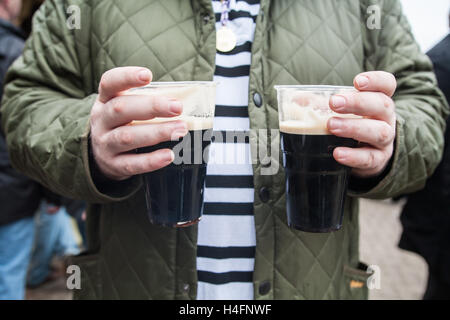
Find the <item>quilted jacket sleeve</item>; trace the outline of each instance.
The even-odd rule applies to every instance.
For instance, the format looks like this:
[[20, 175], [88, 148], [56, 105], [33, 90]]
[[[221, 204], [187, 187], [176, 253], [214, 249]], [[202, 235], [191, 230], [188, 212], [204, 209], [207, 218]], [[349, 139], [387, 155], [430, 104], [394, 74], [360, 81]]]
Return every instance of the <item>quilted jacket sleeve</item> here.
[[74, 37], [74, 32], [66, 26], [66, 0], [47, 0], [34, 17], [32, 35], [26, 44], [24, 52], [8, 72], [2, 107], [2, 124], [6, 134], [12, 164], [19, 170], [56, 192], [68, 197], [82, 199], [94, 203], [120, 200], [129, 196], [137, 189], [140, 181], [130, 184], [125, 188], [118, 189], [116, 194], [103, 194], [95, 187], [90, 173], [88, 152], [89, 114], [96, 97], [95, 93], [88, 95], [83, 88], [82, 66], [88, 65], [90, 61], [80, 61]]
[[361, 2], [363, 16], [367, 14], [367, 8], [371, 5], [377, 5], [381, 10], [381, 28], [372, 30], [364, 24], [366, 66], [366, 70], [383, 70], [393, 73], [397, 78], [398, 86], [394, 99], [396, 105], [397, 121], [397, 132], [394, 157], [390, 169], [382, 180], [368, 192], [353, 192], [353, 195], [371, 198], [385, 198], [407, 193], [423, 188], [427, 179], [433, 172], [439, 163], [442, 155], [443, 147], [443, 133], [445, 129], [445, 120], [448, 114], [448, 106], [442, 93], [438, 88], [432, 65], [427, 56], [422, 53], [413, 36], [408, 21], [402, 13], [401, 3], [397, 0], [370, 0]]

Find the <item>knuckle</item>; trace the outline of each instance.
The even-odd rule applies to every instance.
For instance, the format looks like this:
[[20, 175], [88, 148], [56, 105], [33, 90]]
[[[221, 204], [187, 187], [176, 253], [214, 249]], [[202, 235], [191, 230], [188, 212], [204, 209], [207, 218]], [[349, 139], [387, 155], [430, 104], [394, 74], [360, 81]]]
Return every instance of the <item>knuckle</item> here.
[[158, 113], [159, 113], [163, 112], [166, 108], [167, 106], [166, 99], [162, 97], [158, 96], [153, 96], [155, 97], [151, 97], [151, 105], [153, 112]]
[[151, 140], [160, 141], [162, 136], [163, 135], [161, 131], [163, 131], [164, 126], [165, 125], [156, 123], [157, 124], [149, 124], [149, 129], [145, 131], [145, 139], [147, 140]]
[[121, 170], [124, 176], [131, 176], [135, 174], [135, 169], [133, 165], [129, 162], [125, 162], [122, 166], [122, 170]]
[[109, 141], [107, 137], [100, 137], [98, 140], [98, 144], [96, 145], [101, 146], [102, 151], [101, 156], [105, 158], [112, 157], [112, 148], [111, 141]]
[[113, 132], [109, 132], [99, 138], [98, 142], [101, 143], [101, 144], [105, 150], [111, 150], [115, 148], [116, 142], [115, 138], [113, 136]]
[[102, 75], [99, 85], [99, 91], [101, 92], [107, 90], [109, 86], [108, 73], [109, 72], [107, 72]]
[[95, 154], [99, 146], [103, 146], [106, 145], [102, 143], [103, 141], [102, 137], [98, 137], [95, 133], [95, 131], [91, 131], [91, 139], [92, 147]]
[[151, 138], [149, 137], [148, 141], [153, 141], [154, 145], [155, 144], [159, 143], [165, 140], [165, 138], [164, 129], [162, 129], [158, 126], [159, 127], [155, 127], [152, 135]]
[[91, 111], [90, 116], [91, 124], [95, 125], [100, 119], [101, 117], [101, 113], [98, 108], [94, 106]]
[[369, 152], [362, 165], [365, 169], [372, 169], [376, 167], [376, 158], [374, 153], [373, 152]]
[[171, 125], [169, 124], [160, 124], [162, 125], [157, 125], [159, 126], [155, 128], [155, 137], [158, 143], [159, 142], [172, 140], [173, 130]]
[[133, 141], [133, 137], [131, 133], [127, 131], [123, 130], [118, 130], [115, 134], [115, 139], [117, 143], [123, 146], [127, 146], [131, 144]]
[[155, 162], [152, 156], [150, 155], [151, 156], [147, 157], [147, 160], [145, 164], [145, 170], [146, 172], [150, 172], [155, 170], [157, 169], [156, 166]]
[[380, 127], [378, 138], [377, 140], [378, 144], [386, 144], [390, 142], [392, 134], [392, 130], [391, 129], [388, 125], [384, 125], [381, 129]]
[[151, 96], [149, 97], [150, 103], [153, 109], [155, 109], [159, 107], [161, 103], [161, 97], [157, 96]]
[[101, 136], [97, 136], [93, 134], [91, 137], [92, 141], [92, 143], [96, 145], [97, 146], [107, 146], [108, 144], [107, 137], [104, 135]]
[[105, 133], [104, 135], [97, 125], [91, 125], [90, 135], [90, 139], [93, 146], [102, 146], [105, 139]]
[[122, 99], [118, 98], [116, 98], [112, 104], [112, 109], [113, 113], [118, 114], [122, 114], [125, 108], [124, 104], [123, 103]]
[[380, 96], [381, 102], [380, 100], [380, 104], [382, 104], [384, 111], [383, 109], [383, 114], [388, 117], [391, 118], [395, 112], [394, 107], [394, 103], [392, 99], [388, 96], [385, 94], [381, 94]]
[[160, 134], [159, 138], [165, 140], [171, 140], [172, 138], [176, 138], [172, 135], [174, 135], [174, 131], [172, 126], [171, 125], [167, 125], [162, 128], [159, 133]]
[[370, 169], [374, 168], [375, 166], [376, 159], [374, 154], [375, 153], [371, 152], [370, 151], [367, 163], [367, 167]]
[[392, 107], [393, 103], [392, 99], [389, 97], [385, 95], [383, 95], [383, 101], [382, 101], [384, 106], [386, 109], [390, 109]]

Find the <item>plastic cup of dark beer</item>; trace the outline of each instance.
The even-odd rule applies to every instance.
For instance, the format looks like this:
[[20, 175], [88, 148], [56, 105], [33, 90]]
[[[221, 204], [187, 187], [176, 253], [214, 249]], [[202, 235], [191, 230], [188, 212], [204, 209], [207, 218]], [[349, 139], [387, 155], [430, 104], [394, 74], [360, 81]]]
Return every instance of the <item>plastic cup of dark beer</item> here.
[[343, 218], [345, 197], [346, 197], [350, 168], [340, 164], [333, 158], [333, 152], [336, 147], [356, 147], [358, 142], [352, 139], [338, 137], [331, 134], [327, 128], [327, 122], [331, 117], [352, 118], [362, 118], [351, 114], [337, 114], [329, 108], [330, 97], [337, 94], [357, 91], [352, 87], [314, 86], [276, 86], [278, 97], [278, 104], [281, 141], [281, 148], [283, 155], [283, 165], [285, 172], [287, 216], [288, 225], [292, 228], [306, 232], [323, 233], [335, 231], [341, 229]]
[[187, 122], [189, 133], [183, 138], [173, 141], [164, 142], [157, 145], [138, 149], [137, 153], [147, 153], [166, 148], [172, 149], [175, 155], [175, 160], [169, 165], [163, 168], [143, 175], [147, 210], [149, 220], [154, 224], [171, 227], [185, 227], [195, 224], [201, 219], [203, 212], [204, 191], [208, 153], [211, 140], [215, 107], [215, 98], [216, 84], [212, 82], [193, 82], [156, 82], [144, 87], [129, 90], [126, 94], [162, 96], [171, 99], [176, 99], [182, 102], [183, 106], [182, 115], [171, 118], [156, 118], [145, 121], [134, 121], [129, 125], [139, 125], [151, 123], [158, 123], [179, 120], [183, 120]]

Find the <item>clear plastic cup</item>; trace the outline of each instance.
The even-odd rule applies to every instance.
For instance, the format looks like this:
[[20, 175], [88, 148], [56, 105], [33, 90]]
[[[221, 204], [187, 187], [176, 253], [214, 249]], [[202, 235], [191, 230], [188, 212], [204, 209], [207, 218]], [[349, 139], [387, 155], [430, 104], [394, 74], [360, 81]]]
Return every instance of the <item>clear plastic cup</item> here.
[[153, 146], [138, 149], [137, 153], [149, 153], [159, 149], [168, 148], [174, 150], [175, 158], [173, 163], [166, 167], [143, 175], [148, 217], [152, 223], [164, 226], [175, 227], [185, 227], [196, 223], [200, 220], [203, 213], [203, 202], [206, 173], [208, 147], [211, 142], [215, 104], [216, 82], [197, 82], [163, 82], [153, 83], [148, 86], [129, 90], [126, 95], [147, 95], [162, 96], [179, 100], [183, 103], [183, 111], [180, 116], [169, 118], [156, 118], [145, 121], [133, 121], [130, 125], [139, 125], [151, 123], [158, 123], [177, 120], [187, 121], [189, 134], [180, 141], [169, 141]]
[[362, 118], [351, 114], [339, 114], [330, 109], [329, 105], [331, 96], [341, 93], [358, 92], [352, 87], [326, 86], [276, 86], [278, 101], [279, 120], [281, 137], [281, 147], [283, 154], [283, 166], [285, 171], [286, 181], [287, 220], [290, 227], [307, 232], [323, 233], [339, 230], [342, 226], [345, 198], [347, 191], [350, 168], [340, 164], [333, 158], [333, 152], [336, 147], [356, 147], [359, 143], [352, 139], [338, 137], [331, 134], [327, 128], [328, 120], [333, 117], [350, 118]]

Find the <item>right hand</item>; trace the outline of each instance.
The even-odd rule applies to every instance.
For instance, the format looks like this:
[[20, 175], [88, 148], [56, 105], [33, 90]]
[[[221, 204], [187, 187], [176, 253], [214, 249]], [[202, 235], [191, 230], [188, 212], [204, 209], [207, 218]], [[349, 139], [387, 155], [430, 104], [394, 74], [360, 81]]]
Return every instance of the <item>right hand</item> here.
[[99, 169], [106, 178], [120, 181], [135, 175], [157, 170], [170, 164], [174, 159], [174, 155], [171, 149], [161, 149], [147, 154], [136, 154], [131, 151], [140, 148], [155, 145], [162, 142], [177, 139], [186, 135], [188, 131], [185, 121], [172, 121], [156, 124], [144, 124], [133, 126], [127, 125], [134, 120], [147, 120], [157, 117], [173, 117], [182, 114], [182, 102], [169, 98], [139, 95], [121, 95], [122, 92], [135, 87], [141, 87], [150, 83], [152, 79], [152, 74], [150, 70], [139, 67], [124, 67], [109, 70], [103, 74], [99, 87], [99, 94], [90, 114], [91, 141], [94, 158]]

